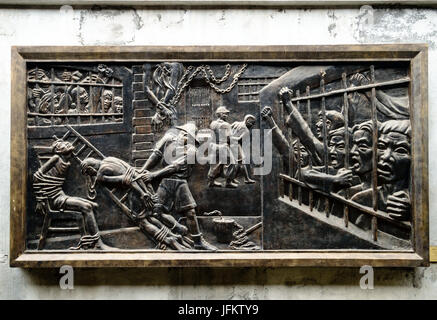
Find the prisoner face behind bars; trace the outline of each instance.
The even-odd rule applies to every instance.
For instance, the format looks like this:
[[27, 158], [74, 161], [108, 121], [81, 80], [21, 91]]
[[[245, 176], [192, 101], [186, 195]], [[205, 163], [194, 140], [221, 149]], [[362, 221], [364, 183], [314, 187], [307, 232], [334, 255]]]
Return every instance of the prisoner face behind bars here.
[[331, 164], [334, 169], [339, 169], [344, 167], [345, 163], [345, 157], [350, 155], [348, 153], [346, 156], [345, 141], [345, 129], [346, 128], [342, 127], [337, 129], [330, 132], [328, 144], [329, 159]]
[[[310, 156], [307, 150], [303, 145], [298, 143], [298, 139], [294, 139], [293, 142], [293, 152], [295, 161], [297, 161], [297, 159], [299, 159], [301, 168], [307, 167], [309, 164]], [[299, 155], [299, 149], [300, 151], [300, 158]]]
[[390, 120], [381, 124], [380, 131], [380, 135], [378, 141], [378, 163], [377, 167], [378, 171], [378, 183], [397, 185], [400, 187], [406, 186], [409, 181], [409, 176], [411, 161], [411, 126], [409, 120]]
[[353, 133], [352, 140], [353, 144], [350, 152], [351, 154], [351, 168], [354, 173], [362, 178], [365, 174], [370, 174], [372, 170], [372, 160], [373, 152], [372, 147], [373, 125], [372, 121], [367, 121], [362, 123], [358, 124], [353, 127]]
[[[342, 114], [341, 113], [334, 110], [327, 110], [326, 113], [326, 135], [328, 136], [331, 130], [334, 130], [344, 126], [344, 118]], [[323, 114], [321, 110], [318, 114], [318, 120], [316, 123], [316, 135], [319, 140], [323, 140]]]

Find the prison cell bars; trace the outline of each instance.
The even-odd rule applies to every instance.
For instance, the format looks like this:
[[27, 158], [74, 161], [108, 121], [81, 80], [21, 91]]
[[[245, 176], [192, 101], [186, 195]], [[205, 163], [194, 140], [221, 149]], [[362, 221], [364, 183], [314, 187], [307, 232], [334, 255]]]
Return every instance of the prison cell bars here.
[[[311, 108], [311, 100], [309, 99], [307, 99], [307, 122], [310, 129], [311, 130], [312, 119]], [[313, 209], [313, 192], [310, 188], [308, 198], [309, 196], [309, 208], [311, 212]], [[310, 88], [308, 85], [306, 88], [306, 96], [310, 97]], [[309, 168], [311, 171], [312, 167], [312, 158], [313, 157], [309, 156]]]
[[[324, 172], [329, 175], [329, 165], [327, 140], [326, 109], [326, 105], [325, 96], [322, 96], [321, 101], [322, 118], [323, 124], [322, 133], [323, 131], [323, 141], [324, 153], [323, 158]], [[325, 74], [324, 72], [321, 72], [321, 76], [320, 87], [321, 93], [324, 94], [325, 92], [325, 82], [324, 78]], [[325, 212], [327, 217], [329, 217], [329, 198], [325, 196]]]
[[[294, 160], [293, 139], [293, 132], [291, 126], [288, 127], [290, 145], [289, 152], [289, 163], [290, 161], [289, 170], [289, 175], [292, 176], [294, 175]], [[293, 192], [294, 186], [291, 184], [289, 184], [289, 198], [291, 202], [293, 199]], [[285, 106], [283, 106], [282, 110], [286, 110]]]
[[[350, 139], [349, 134], [349, 103], [348, 99], [347, 92], [343, 92], [343, 111], [345, 126], [344, 124], [345, 130], [345, 151], [344, 166], [346, 170], [349, 170], [349, 156], [350, 148], [349, 143]], [[349, 207], [346, 205], [344, 205], [344, 212], [343, 214], [345, 227], [348, 227], [349, 219]], [[342, 87], [347, 90], [347, 77], [346, 73], [342, 73]], [[349, 200], [349, 189], [346, 189], [345, 195], [345, 199]]]
[[[27, 79], [27, 83], [41, 84], [50, 86], [51, 101], [50, 102], [50, 109], [51, 113], [45, 114], [40, 113], [39, 106], [37, 106], [35, 112], [28, 112], [28, 116], [34, 117], [35, 121], [35, 126], [38, 126], [39, 118], [45, 119], [46, 117], [50, 119], [50, 124], [55, 126], [55, 118], [65, 118], [65, 123], [68, 124], [70, 119], [77, 118], [77, 124], [80, 124], [83, 116], [89, 117], [90, 124], [94, 123], [94, 117], [101, 116], [103, 121], [107, 118], [115, 121], [115, 118], [121, 114], [115, 112], [114, 107], [115, 88], [122, 88], [123, 84], [116, 84], [114, 78], [112, 79], [112, 83], [108, 84], [102, 83], [92, 83], [92, 73], [88, 71], [88, 76], [91, 82], [87, 83], [80, 83], [72, 81], [57, 81], [56, 78], [54, 68], [50, 68], [50, 80], [37, 80], [39, 70], [45, 71], [37, 66], [35, 66], [35, 80]], [[87, 114], [81, 113], [80, 94], [79, 88], [85, 86], [90, 88], [89, 93], [89, 101], [93, 101], [93, 87], [102, 87], [102, 93], [104, 88], [110, 88], [112, 92], [112, 108], [113, 112], [109, 113], [99, 112], [96, 110]], [[55, 93], [55, 86], [64, 86], [64, 95], [68, 94], [69, 87], [75, 86], [77, 91], [76, 103], [77, 105], [77, 114], [69, 114], [68, 111], [68, 99], [64, 98], [63, 112], [58, 114], [55, 111], [54, 101]], [[103, 106], [103, 95], [101, 95], [101, 103]]]
[[77, 91], [76, 98], [76, 109], [78, 113], [77, 120], [77, 124], [80, 124], [81, 120], [80, 119], [81, 107], [82, 109], [80, 98], [80, 87], [78, 83], [76, 86], [76, 93]]
[[[301, 151], [300, 149], [301, 145], [300, 140], [297, 136], [296, 138], [297, 154], [296, 160], [297, 164], [297, 176], [299, 181], [303, 180], [302, 179], [301, 174]], [[298, 189], [298, 202], [300, 206], [302, 203], [302, 188], [299, 184]], [[300, 101], [297, 101], [297, 105], [296, 106], [299, 111], [300, 111]], [[296, 90], [296, 96], [300, 97], [300, 90]], [[294, 148], [292, 144], [292, 149]]]
[[[54, 101], [55, 91], [54, 86], [52, 83], [50, 86], [51, 99], [50, 104], [50, 109], [52, 114], [56, 114], [55, 113], [55, 108]], [[50, 75], [51, 80], [54, 80], [54, 70], [55, 69], [51, 68]], [[53, 126], [55, 120], [53, 115], [50, 118], [51, 123]]]
[[[64, 114], [68, 114], [68, 101], [67, 97], [68, 91], [68, 87], [66, 83], [64, 86], [64, 103], [63, 110]], [[65, 121], [68, 125], [69, 121], [69, 117], [66, 117], [65, 120]]]
[[[373, 210], [376, 211], [378, 210], [378, 205], [377, 182], [377, 151], [378, 129], [377, 121], [376, 98], [376, 89], [374, 86], [371, 90], [371, 114], [373, 130], [372, 143], [372, 176], [371, 180], [372, 186], [372, 200]], [[371, 227], [374, 241], [377, 241], [377, 220], [376, 216], [372, 216]], [[371, 84], [375, 84], [375, 76], [374, 67], [372, 64], [370, 67], [370, 80]]]
[[105, 91], [104, 88], [101, 88], [100, 95], [100, 104], [101, 105], [97, 104], [97, 108], [100, 108], [100, 110], [97, 109], [98, 112], [102, 114], [102, 115], [101, 119], [103, 123], [105, 119], [104, 110], [104, 95]]
[[[369, 67], [370, 75], [370, 83], [366, 85], [347, 87], [347, 75], [343, 72], [341, 80], [341, 89], [333, 90], [326, 93], [325, 88], [324, 74], [321, 72], [320, 89], [320, 93], [311, 95], [309, 86], [306, 87], [306, 96], [301, 96], [299, 90], [296, 90], [296, 97], [290, 100], [296, 103], [299, 111], [299, 105], [300, 101], [307, 100], [307, 123], [311, 128], [311, 99], [321, 99], [323, 130], [324, 160], [323, 158], [324, 170], [328, 175], [328, 158], [326, 122], [326, 110], [325, 97], [343, 94], [344, 105], [343, 110], [343, 114], [345, 122], [345, 168], [350, 169], [348, 156], [350, 151], [349, 138], [349, 108], [348, 93], [363, 91], [371, 91], [371, 119], [373, 128], [372, 143], [372, 209], [349, 200], [349, 193], [347, 189], [344, 198], [339, 195], [311, 189], [301, 181], [301, 167], [298, 168], [298, 179], [284, 174], [280, 174], [280, 178], [289, 185], [291, 191], [294, 183], [300, 190], [305, 189], [309, 191], [308, 204], [311, 212], [313, 209], [313, 193], [315, 192], [320, 196], [325, 197], [325, 208], [326, 216], [329, 217], [329, 200], [330, 198], [343, 204], [343, 218], [346, 229], [349, 223], [349, 207], [352, 207], [371, 216], [371, 229], [373, 241], [377, 242], [378, 219], [382, 219], [404, 229], [411, 230], [411, 224], [407, 222], [401, 222], [393, 219], [385, 212], [378, 210], [377, 168], [377, 150], [378, 128], [376, 102], [376, 88], [392, 86], [411, 82], [409, 77], [376, 83], [375, 77], [374, 64]], [[289, 198], [293, 202], [293, 193], [290, 191]], [[312, 169], [312, 160], [310, 156], [309, 168]], [[300, 147], [298, 153], [298, 163], [300, 163]], [[303, 202], [299, 198], [299, 206]], [[298, 191], [298, 198], [302, 196]], [[290, 137], [291, 145], [292, 147], [292, 137]], [[289, 160], [293, 161], [294, 155]], [[284, 184], [281, 189], [284, 190], [285, 186]]]
[[[90, 87], [89, 100], [91, 103], [90, 118], [90, 124], [92, 124], [94, 119], [92, 115], [91, 114], [96, 113], [96, 106], [94, 104], [94, 96], [93, 98], [94, 93], [92, 89], [92, 87]], [[91, 72], [89, 72], [88, 75], [91, 83]]]
[[[35, 80], [37, 80], [38, 76], [38, 66], [35, 67], [36, 71], [34, 72], [36, 72], [35, 75]], [[36, 105], [36, 109], [35, 110], [38, 115], [40, 113], [39, 106], [40, 105]], [[35, 124], [36, 126], [39, 121], [39, 117], [37, 116], [35, 116]]]
[[[316, 189], [312, 191], [322, 196], [329, 197], [333, 200], [337, 201], [352, 208], [358, 209], [359, 211], [383, 220], [388, 222], [396, 226], [409, 231], [411, 230], [411, 224], [408, 222], [395, 220], [390, 217], [387, 213], [380, 210], [373, 210], [373, 209], [355, 202], [348, 200], [341, 196], [333, 193], [329, 193]], [[282, 180], [296, 185], [300, 185], [304, 189], [310, 189], [305, 183], [300, 181], [285, 174], [279, 174], [279, 176]]]

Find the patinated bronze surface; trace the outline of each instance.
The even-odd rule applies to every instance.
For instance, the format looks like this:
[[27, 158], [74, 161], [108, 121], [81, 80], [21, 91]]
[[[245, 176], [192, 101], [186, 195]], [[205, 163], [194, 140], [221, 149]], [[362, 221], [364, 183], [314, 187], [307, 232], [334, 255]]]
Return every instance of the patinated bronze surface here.
[[11, 265], [31, 266], [52, 266], [66, 262], [82, 266], [125, 265], [320, 265], [357, 265], [366, 261], [379, 265], [423, 265], [427, 263], [427, 190], [426, 47], [417, 45], [398, 48], [394, 46], [323, 47], [293, 48], [236, 48], [125, 48], [83, 48], [78, 51], [56, 48], [14, 48], [12, 142]]

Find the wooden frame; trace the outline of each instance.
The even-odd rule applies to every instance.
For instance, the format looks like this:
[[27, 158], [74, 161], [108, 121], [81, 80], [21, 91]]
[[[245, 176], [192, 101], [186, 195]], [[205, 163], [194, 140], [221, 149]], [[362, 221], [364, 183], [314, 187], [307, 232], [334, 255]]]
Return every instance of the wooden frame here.
[[[67, 264], [77, 267], [226, 267], [258, 266], [271, 267], [296, 266], [354, 266], [371, 265], [377, 267], [412, 267], [429, 265], [428, 212], [428, 130], [427, 71], [428, 48], [426, 44], [397, 44], [395, 45], [350, 45], [328, 46], [265, 46], [139, 47], [39, 47], [35, 46], [23, 47], [12, 47], [11, 136], [11, 192], [10, 215], [10, 265], [14, 267], [57, 267]], [[30, 61], [156, 61], [164, 59], [182, 61], [239, 61], [291, 61], [295, 62], [316, 61], [406, 61], [410, 63], [410, 74], [412, 81], [410, 86], [411, 106], [411, 119], [413, 132], [412, 155], [413, 193], [412, 200], [414, 234], [412, 251], [340, 250], [299, 250], [252, 252], [186, 253], [182, 252], [143, 252], [133, 251], [90, 253], [82, 251], [69, 253], [56, 251], [48, 252], [25, 252], [26, 187], [28, 183], [27, 166], [26, 63]]]

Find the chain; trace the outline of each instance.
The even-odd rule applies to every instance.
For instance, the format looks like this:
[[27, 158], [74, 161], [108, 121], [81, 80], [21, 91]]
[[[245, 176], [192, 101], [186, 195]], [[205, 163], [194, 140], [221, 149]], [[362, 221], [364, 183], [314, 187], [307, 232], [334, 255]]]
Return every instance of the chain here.
[[230, 64], [227, 64], [225, 73], [223, 77], [219, 79], [216, 78], [212, 70], [209, 65], [205, 65], [205, 70], [209, 73], [212, 80], [217, 84], [219, 84], [226, 81], [229, 77], [231, 73], [231, 68]]
[[[224, 82], [229, 78], [231, 70], [229, 63], [226, 67], [225, 75], [221, 78], [217, 79], [208, 65], [202, 65], [197, 67], [193, 72], [194, 66], [189, 66], [182, 77], [178, 84], [176, 93], [169, 103], [171, 105], [176, 105], [180, 98], [182, 93], [185, 89], [199, 72], [202, 72], [206, 82], [218, 93], [225, 94], [223, 93], [228, 93], [234, 88], [240, 77], [247, 68], [247, 64], [244, 64], [240, 70], [233, 76], [233, 80], [230, 85], [226, 88], [219, 88], [214, 82], [218, 84]], [[211, 79], [207, 76], [209, 72]], [[189, 73], [191, 75], [188, 77]]]
[[224, 94], [225, 93], [229, 93], [235, 86], [243, 72], [246, 70], [247, 66], [247, 64], [244, 64], [240, 70], [233, 76], [233, 80], [230, 85], [226, 88], [220, 88], [213, 83], [212, 83], [207, 74], [205, 68], [202, 70], [205, 76], [205, 79], [208, 84], [218, 93]]
[[189, 84], [201, 69], [203, 67], [201, 66], [197, 67], [195, 71], [188, 77], [188, 79], [184, 82], [185, 79], [188, 75], [194, 68], [193, 66], [189, 66], [181, 79], [178, 84], [177, 91], [177, 92], [173, 98], [171, 99], [170, 104], [171, 105], [175, 106], [179, 100], [181, 96], [182, 93]]

